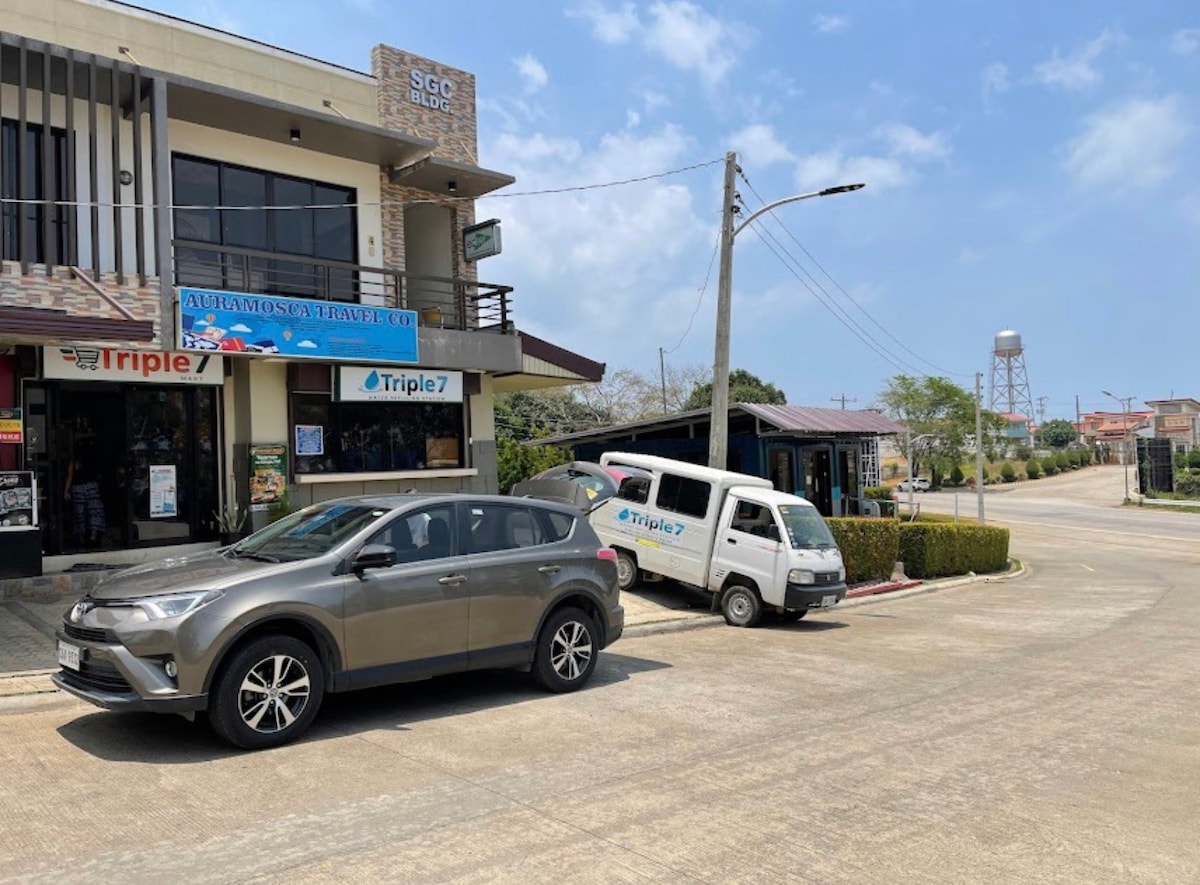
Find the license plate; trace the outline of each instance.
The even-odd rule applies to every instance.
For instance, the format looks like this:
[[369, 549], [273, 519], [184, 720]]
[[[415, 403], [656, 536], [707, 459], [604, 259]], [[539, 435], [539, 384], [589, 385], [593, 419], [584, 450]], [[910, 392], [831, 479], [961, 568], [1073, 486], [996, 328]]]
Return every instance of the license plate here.
[[837, 602], [837, 598], [836, 593], [832, 595], [826, 595], [822, 597], [821, 604], [822, 609], [834, 606]]
[[78, 647], [59, 640], [57, 648], [58, 661], [61, 666], [78, 671], [80, 670], [80, 663], [81, 649]]

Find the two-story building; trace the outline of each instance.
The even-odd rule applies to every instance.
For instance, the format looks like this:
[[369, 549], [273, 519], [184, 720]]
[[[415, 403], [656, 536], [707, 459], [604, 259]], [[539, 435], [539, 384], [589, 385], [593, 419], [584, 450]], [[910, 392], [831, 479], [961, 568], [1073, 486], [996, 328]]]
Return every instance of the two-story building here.
[[1200, 401], [1190, 398], [1147, 400], [1145, 404], [1154, 410], [1154, 434], [1156, 438], [1172, 440], [1173, 451], [1188, 451], [1200, 445]]
[[387, 45], [374, 47], [368, 72], [348, 69], [112, 0], [43, 0], [0, 11], [0, 241], [0, 471], [27, 470], [36, 474], [43, 550], [52, 555], [215, 541], [232, 504], [251, 507], [256, 525], [273, 509], [349, 494], [407, 490], [497, 490], [493, 393], [550, 382], [599, 380], [603, 366], [516, 331], [511, 286], [480, 281], [477, 262], [500, 240], [496, 226], [476, 224], [475, 199], [513, 183], [513, 177], [478, 165], [474, 75]]

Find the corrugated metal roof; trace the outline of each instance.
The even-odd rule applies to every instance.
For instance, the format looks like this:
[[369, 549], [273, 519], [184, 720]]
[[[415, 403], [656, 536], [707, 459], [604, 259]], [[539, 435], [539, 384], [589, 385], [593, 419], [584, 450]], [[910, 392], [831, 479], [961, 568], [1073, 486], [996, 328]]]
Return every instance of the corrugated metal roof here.
[[783, 405], [785, 406], [745, 403], [736, 403], [737, 407], [783, 431], [802, 433], [843, 433], [888, 435], [905, 433], [905, 428], [873, 410], [849, 410]]

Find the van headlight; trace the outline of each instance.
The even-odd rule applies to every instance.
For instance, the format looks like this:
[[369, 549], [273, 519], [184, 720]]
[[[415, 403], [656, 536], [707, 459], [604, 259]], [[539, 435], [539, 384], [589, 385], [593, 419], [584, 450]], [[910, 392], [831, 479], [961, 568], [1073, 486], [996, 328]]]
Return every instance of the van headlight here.
[[815, 574], [812, 570], [802, 569], [791, 569], [788, 574], [788, 583], [807, 585], [815, 584]]
[[844, 582], [846, 578], [846, 570], [843, 565], [843, 567], [839, 567], [838, 573], [838, 577], [839, 581]]
[[175, 617], [190, 613], [218, 599], [224, 594], [220, 591], [210, 590], [153, 597], [132, 601], [132, 605], [142, 610], [152, 619], [161, 619]]

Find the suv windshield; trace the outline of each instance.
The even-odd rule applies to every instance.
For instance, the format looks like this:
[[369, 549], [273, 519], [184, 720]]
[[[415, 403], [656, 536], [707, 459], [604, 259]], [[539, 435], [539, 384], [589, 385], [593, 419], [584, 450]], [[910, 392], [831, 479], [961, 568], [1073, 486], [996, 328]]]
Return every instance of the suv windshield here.
[[303, 510], [285, 517], [270, 525], [230, 548], [228, 552], [230, 556], [277, 561], [292, 561], [313, 558], [324, 555], [360, 531], [391, 512], [388, 508], [347, 503], [332, 502], [327, 505]]
[[828, 527], [815, 508], [798, 505], [780, 505], [779, 509], [792, 548], [805, 549], [835, 547], [837, 546]]

